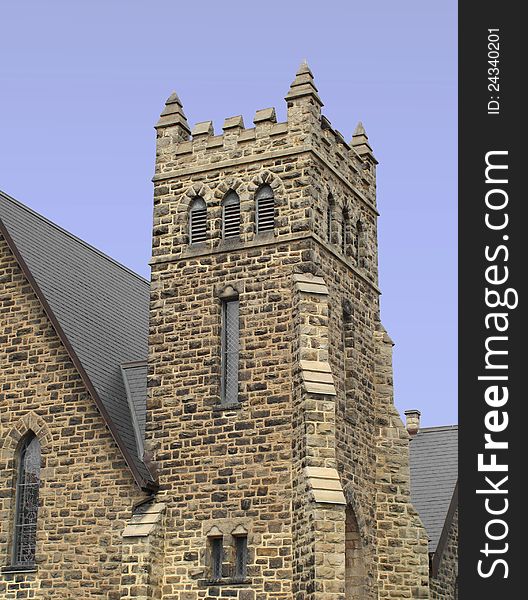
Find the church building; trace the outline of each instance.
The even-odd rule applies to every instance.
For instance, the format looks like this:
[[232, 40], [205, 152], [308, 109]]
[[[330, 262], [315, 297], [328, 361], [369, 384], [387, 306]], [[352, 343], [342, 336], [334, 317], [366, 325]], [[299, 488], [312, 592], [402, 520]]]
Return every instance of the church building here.
[[393, 600], [439, 598], [451, 600], [452, 595], [430, 595], [428, 534], [411, 498], [409, 434], [393, 404], [392, 343], [380, 320], [377, 249], [376, 160], [361, 122], [348, 142], [321, 113], [322, 103], [307, 63], [301, 65], [286, 95], [287, 121], [278, 123], [274, 107], [258, 110], [249, 129], [240, 116], [226, 118], [219, 135], [208, 120], [189, 127], [178, 95], [169, 96], [156, 127], [151, 277], [149, 282], [4, 193], [0, 195], [0, 599], [74, 600]]

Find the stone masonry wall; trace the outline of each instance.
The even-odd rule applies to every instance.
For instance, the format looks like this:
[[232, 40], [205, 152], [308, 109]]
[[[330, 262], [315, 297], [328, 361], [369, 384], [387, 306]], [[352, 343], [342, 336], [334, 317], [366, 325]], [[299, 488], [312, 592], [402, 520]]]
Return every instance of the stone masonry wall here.
[[[121, 534], [134, 502], [139, 501], [142, 497], [120, 452], [68, 355], [6, 243], [0, 238], [0, 558], [0, 599], [91, 599], [118, 600], [121, 571]], [[29, 429], [35, 433], [42, 445], [42, 466], [37, 538], [36, 570], [27, 573], [5, 571], [10, 566], [17, 450], [20, 439]]]
[[374, 335], [377, 347], [375, 379], [378, 407], [377, 424], [379, 428], [376, 443], [376, 526], [378, 541], [380, 589], [380, 598], [400, 599], [405, 598], [429, 598], [428, 575], [427, 533], [410, 499], [409, 436], [393, 403], [392, 341], [380, 324]]
[[437, 572], [430, 578], [431, 600], [457, 600], [458, 559], [458, 508], [454, 514], [446, 543], [439, 563]]

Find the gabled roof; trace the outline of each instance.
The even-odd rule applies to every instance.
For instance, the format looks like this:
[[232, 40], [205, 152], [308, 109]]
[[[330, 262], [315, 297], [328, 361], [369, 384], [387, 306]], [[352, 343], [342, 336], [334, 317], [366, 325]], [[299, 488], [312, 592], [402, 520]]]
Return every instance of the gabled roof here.
[[122, 452], [138, 484], [143, 488], [155, 487], [152, 477], [142, 460], [133, 426], [133, 417], [128, 402], [120, 365], [127, 362], [146, 359], [148, 350], [149, 282], [120, 264], [7, 195], [0, 191], [0, 230], [41, 302], [56, 331], [61, 338]]
[[429, 553], [435, 553], [445, 524], [451, 512], [450, 508], [453, 499], [458, 478], [458, 425], [451, 426], [435, 427], [420, 429], [416, 435], [411, 438], [410, 449], [411, 493], [412, 501], [422, 520], [429, 536]]

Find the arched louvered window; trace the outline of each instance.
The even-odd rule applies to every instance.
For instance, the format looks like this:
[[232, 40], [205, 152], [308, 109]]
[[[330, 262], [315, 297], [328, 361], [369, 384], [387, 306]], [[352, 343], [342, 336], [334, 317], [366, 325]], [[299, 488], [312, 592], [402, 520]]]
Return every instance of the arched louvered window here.
[[192, 202], [190, 206], [189, 229], [189, 236], [190, 244], [193, 244], [206, 241], [207, 232], [207, 209], [205, 201], [201, 198], [197, 196]]
[[257, 192], [256, 196], [257, 228], [257, 233], [268, 231], [273, 231], [275, 224], [275, 216], [274, 218], [275, 207], [273, 191], [269, 185], [263, 185]]
[[334, 220], [334, 201], [332, 196], [330, 195], [328, 199], [326, 220], [327, 219], [326, 225], [327, 227], [327, 240], [332, 243], [333, 218]]
[[225, 196], [223, 203], [223, 239], [239, 237], [240, 233], [240, 200], [238, 195], [233, 190]]
[[17, 566], [30, 566], [35, 564], [36, 537], [39, 500], [41, 456], [40, 442], [31, 431], [24, 439], [20, 447], [18, 459], [18, 472], [16, 488], [16, 510], [13, 551], [13, 563]]

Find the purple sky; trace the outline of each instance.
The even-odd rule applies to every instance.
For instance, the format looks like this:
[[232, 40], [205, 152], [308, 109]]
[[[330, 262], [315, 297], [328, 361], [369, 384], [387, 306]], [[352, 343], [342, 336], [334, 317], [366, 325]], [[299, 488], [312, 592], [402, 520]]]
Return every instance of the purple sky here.
[[456, 357], [456, 285], [457, 103], [456, 2], [411, 0], [308, 2], [182, 2], [162, 0], [92, 0], [88, 2], [22, 0], [1, 4], [0, 69], [0, 188], [148, 278], [149, 272], [153, 164], [155, 135], [153, 127], [168, 95], [177, 90], [190, 123], [212, 119], [219, 133], [225, 117], [242, 114], [248, 128], [257, 109], [276, 106], [278, 119], [285, 120], [285, 95], [300, 62], [306, 57], [313, 71], [327, 117], [348, 141], [358, 120], [363, 121], [378, 160], [379, 239], [383, 321], [396, 345], [394, 351], [396, 404], [399, 409], [420, 408], [423, 426], [457, 423]]

